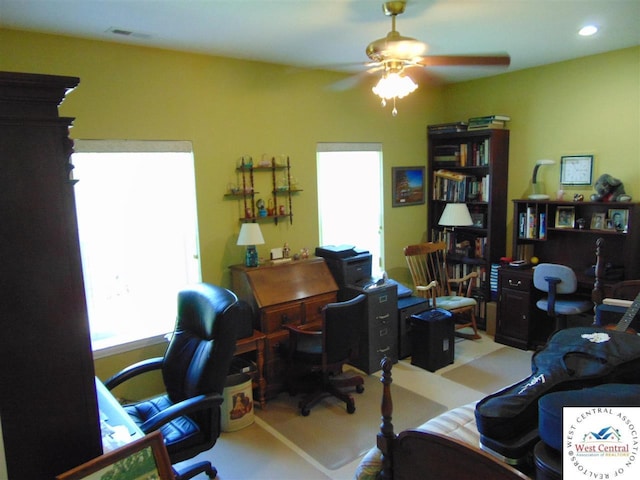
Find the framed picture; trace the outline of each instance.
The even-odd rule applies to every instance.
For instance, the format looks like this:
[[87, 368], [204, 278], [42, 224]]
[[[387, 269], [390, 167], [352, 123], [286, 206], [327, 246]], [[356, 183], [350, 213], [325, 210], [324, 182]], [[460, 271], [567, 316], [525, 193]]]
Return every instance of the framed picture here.
[[470, 213], [473, 224], [473, 227], [482, 228], [484, 228], [484, 214], [482, 213]]
[[124, 446], [91, 460], [60, 475], [56, 476], [56, 480], [100, 480], [104, 478], [117, 478], [121, 480], [153, 479], [166, 480], [173, 480], [174, 476], [172, 467], [161, 433], [156, 431]]
[[392, 167], [392, 190], [393, 207], [423, 204], [425, 203], [425, 167]]
[[608, 215], [609, 219], [611, 219], [614, 229], [618, 231], [623, 231], [627, 229], [628, 223], [628, 209], [608, 209]]
[[563, 185], [591, 185], [592, 181], [593, 165], [593, 155], [580, 155], [578, 156], [561, 156], [561, 164], [560, 183]]
[[574, 228], [575, 222], [575, 211], [574, 207], [566, 207], [558, 206], [556, 212], [555, 224], [555, 228], [561, 229], [564, 228]]
[[590, 228], [592, 230], [604, 230], [606, 229], [606, 225], [605, 220], [606, 220], [604, 211], [601, 213], [594, 213], [591, 219], [591, 223]]

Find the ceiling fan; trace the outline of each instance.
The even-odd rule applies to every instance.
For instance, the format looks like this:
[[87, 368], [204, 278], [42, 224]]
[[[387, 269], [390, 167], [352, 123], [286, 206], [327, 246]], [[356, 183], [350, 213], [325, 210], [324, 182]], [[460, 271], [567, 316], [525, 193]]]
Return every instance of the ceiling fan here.
[[382, 70], [383, 74], [377, 85], [373, 88], [373, 92], [382, 98], [382, 105], [386, 106], [386, 100], [394, 99], [393, 116], [397, 115], [395, 100], [404, 97], [416, 89], [417, 85], [404, 72], [405, 68], [443, 66], [507, 66], [511, 63], [509, 55], [438, 55], [424, 56], [428, 46], [420, 41], [410, 37], [402, 36], [396, 29], [396, 16], [405, 12], [406, 0], [386, 1], [383, 5], [384, 15], [391, 16], [392, 24], [391, 31], [384, 37], [373, 41], [366, 47], [366, 55], [374, 62], [368, 64], [370, 73]]

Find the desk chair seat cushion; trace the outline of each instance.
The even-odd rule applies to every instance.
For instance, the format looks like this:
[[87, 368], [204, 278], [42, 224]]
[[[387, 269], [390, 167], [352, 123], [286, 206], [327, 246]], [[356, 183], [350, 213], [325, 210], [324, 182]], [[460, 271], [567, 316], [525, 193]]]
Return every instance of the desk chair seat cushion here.
[[[197, 424], [193, 420], [186, 416], [181, 416], [160, 427], [166, 445], [169, 452], [179, 444], [181, 448], [188, 448], [203, 442], [203, 434]], [[132, 405], [125, 405], [125, 410], [139, 427], [146, 421], [155, 415], [166, 410], [173, 404], [166, 394], [158, 397]]]
[[446, 310], [453, 310], [468, 307], [474, 307], [478, 304], [474, 298], [459, 296], [450, 295], [452, 296], [441, 296], [436, 298], [436, 304], [438, 308], [442, 308]]
[[[565, 300], [556, 298], [554, 312], [559, 315], [576, 315], [590, 311], [593, 307], [593, 303], [589, 300], [569, 299]], [[548, 311], [548, 302], [546, 298], [536, 301], [536, 306], [543, 311]]]
[[563, 406], [586, 406], [590, 407], [607, 406], [637, 406], [640, 395], [640, 385], [632, 384], [626, 384], [610, 383], [588, 388], [550, 393], [540, 398], [538, 404], [539, 436], [546, 445], [558, 452], [562, 452], [563, 437], [562, 433], [563, 427]]

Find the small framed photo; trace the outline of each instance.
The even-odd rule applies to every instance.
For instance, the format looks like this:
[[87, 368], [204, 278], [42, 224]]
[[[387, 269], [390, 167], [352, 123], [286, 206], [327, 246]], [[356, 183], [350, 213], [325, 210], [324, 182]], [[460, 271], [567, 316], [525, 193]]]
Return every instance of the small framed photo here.
[[563, 228], [570, 229], [574, 228], [575, 224], [575, 211], [574, 207], [567, 207], [559, 206], [556, 211], [555, 228], [561, 229]]
[[593, 161], [593, 155], [578, 155], [574, 156], [561, 156], [561, 164], [560, 183], [563, 185], [592, 185]]
[[590, 228], [592, 230], [602, 230], [606, 229], [606, 225], [605, 220], [606, 220], [604, 212], [600, 213], [594, 213], [591, 219], [591, 223]]
[[392, 167], [392, 206], [394, 207], [425, 204], [425, 167]]
[[126, 472], [126, 478], [136, 479], [149, 478], [164, 480], [170, 480], [174, 479], [173, 469], [161, 433], [156, 431], [124, 446], [93, 459], [62, 474], [56, 476], [56, 480], [97, 480], [109, 478], [125, 478], [122, 472]]
[[483, 228], [485, 227], [484, 222], [484, 214], [482, 213], [470, 213], [473, 224], [473, 227], [479, 228]]
[[627, 230], [628, 224], [628, 209], [608, 209], [608, 218], [612, 220], [613, 229], [619, 231], [623, 231]]

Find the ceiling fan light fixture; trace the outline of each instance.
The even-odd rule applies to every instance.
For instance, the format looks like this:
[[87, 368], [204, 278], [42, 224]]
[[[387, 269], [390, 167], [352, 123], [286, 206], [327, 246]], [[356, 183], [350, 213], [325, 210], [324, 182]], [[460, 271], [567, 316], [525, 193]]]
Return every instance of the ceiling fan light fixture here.
[[410, 77], [400, 74], [402, 73], [390, 72], [384, 74], [376, 85], [372, 89], [373, 93], [374, 93], [384, 100], [388, 100], [396, 98], [403, 98], [417, 89], [418, 85], [414, 83]]

